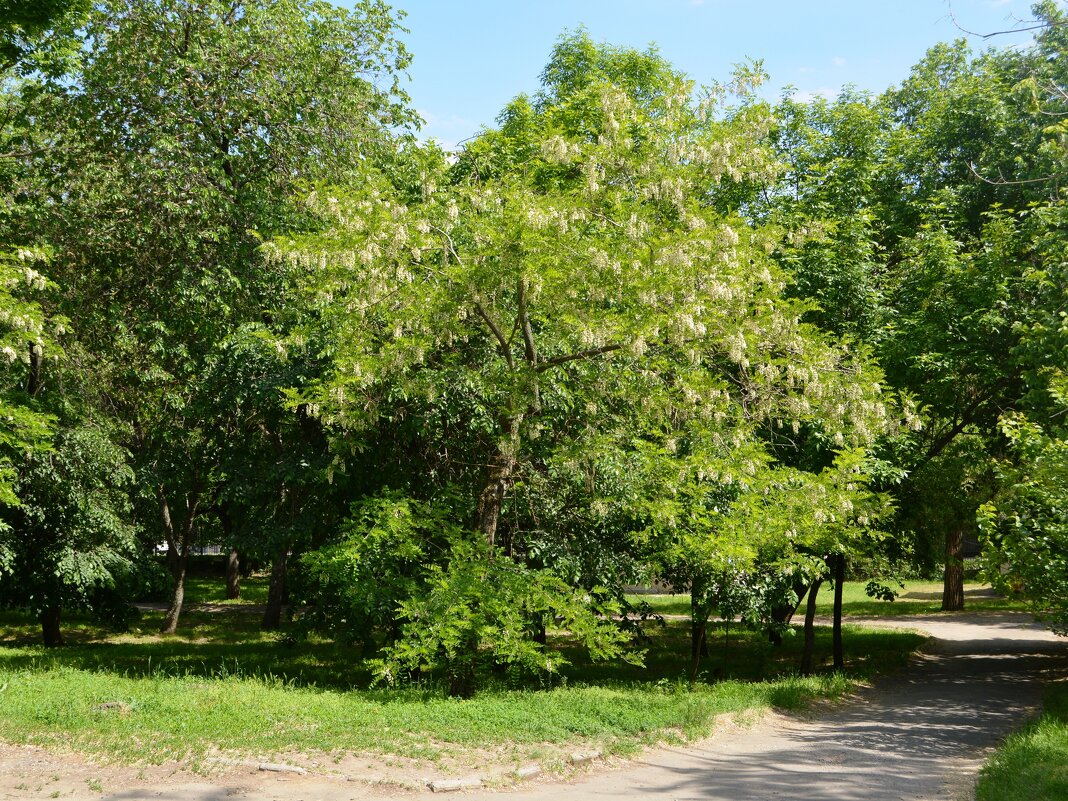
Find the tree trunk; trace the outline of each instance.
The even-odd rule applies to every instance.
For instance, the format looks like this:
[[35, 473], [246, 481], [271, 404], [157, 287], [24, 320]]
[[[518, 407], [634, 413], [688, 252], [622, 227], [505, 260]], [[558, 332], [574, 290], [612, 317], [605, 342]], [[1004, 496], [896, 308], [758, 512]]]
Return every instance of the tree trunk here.
[[180, 567], [180, 559], [177, 544], [168, 537], [168, 549], [166, 553], [166, 562], [168, 570], [173, 577], [178, 574]]
[[62, 646], [64, 643], [60, 626], [61, 616], [61, 606], [57, 604], [46, 607], [40, 612], [40, 621], [42, 629], [43, 643], [45, 647], [53, 647]]
[[267, 602], [261, 625], [264, 630], [278, 630], [281, 626], [282, 609], [284, 602], [288, 556], [288, 546], [273, 561], [269, 584]]
[[[788, 626], [808, 591], [808, 585], [803, 582], [794, 582], [793, 588], [798, 600], [792, 605], [786, 604], [772, 608], [772, 619], [775, 623]], [[781, 646], [783, 642], [782, 634], [774, 628], [768, 631], [769, 641], [776, 646]]]
[[447, 683], [447, 692], [450, 697], [465, 699], [473, 697], [475, 690], [477, 677], [478, 639], [472, 632], [466, 639], [464, 644], [454, 659], [450, 661], [446, 669]]
[[504, 496], [511, 482], [516, 462], [519, 435], [520, 415], [505, 418], [502, 422], [508, 435], [507, 444], [498, 448], [489, 469], [486, 483], [479, 497], [476, 526], [483, 535], [492, 552], [495, 542]]
[[699, 671], [702, 657], [708, 655], [706, 634], [707, 630], [707, 619], [698, 620], [696, 619], [692, 621], [691, 635], [691, 654], [690, 683], [696, 682]]
[[241, 578], [240, 563], [240, 557], [236, 549], [232, 549], [228, 556], [226, 564], [226, 595], [227, 599], [234, 600], [240, 598], [240, 582]]
[[963, 553], [964, 531], [962, 527], [956, 527], [947, 533], [945, 547], [945, 565], [943, 598], [941, 607], [943, 611], [958, 611], [964, 609], [964, 582]]
[[486, 484], [479, 497], [477, 528], [481, 531], [488, 546], [492, 550], [496, 542], [496, 535], [505, 493], [510, 482], [511, 476], [515, 463], [514, 457], [508, 457], [498, 456], [500, 460], [490, 468]]
[[809, 590], [804, 627], [804, 643], [800, 666], [801, 675], [810, 675], [813, 671], [814, 646], [815, 642], [814, 623], [817, 595], [823, 579], [821, 578], [814, 581]]
[[543, 613], [539, 612], [533, 615], [532, 620], [532, 641], [544, 647], [547, 643], [547, 629], [545, 621], [545, 617]]
[[185, 503], [186, 509], [180, 532], [176, 532], [169, 504], [161, 486], [159, 491], [162, 522], [169, 550], [168, 561], [174, 581], [171, 601], [160, 628], [161, 634], [172, 634], [176, 632], [184, 601], [184, 584], [187, 572], [189, 553], [193, 537], [194, 525], [198, 501], [197, 493], [187, 494]]
[[834, 577], [833, 631], [833, 662], [835, 670], [844, 670], [844, 652], [842, 630], [843, 587], [845, 575], [845, 554], [836, 554], [832, 558]]
[[228, 504], [224, 502], [219, 504], [216, 509], [216, 514], [223, 536], [222, 540], [224, 544], [229, 544], [231, 548], [225, 563], [226, 589], [226, 598], [230, 600], [240, 599], [241, 562], [239, 553], [234, 545], [234, 529]]
[[691, 655], [690, 678], [691, 685], [696, 681], [699, 671], [702, 658], [708, 656], [707, 635], [707, 625], [709, 614], [709, 610], [701, 605], [701, 595], [703, 591], [703, 585], [700, 579], [694, 578], [691, 583]]
[[188, 549], [184, 549], [178, 556], [175, 570], [173, 574], [174, 582], [171, 601], [160, 628], [160, 634], [172, 634], [176, 632], [184, 601], [184, 583], [186, 578], [188, 559]]
[[29, 370], [27, 378], [27, 394], [31, 397], [36, 397], [43, 387], [43, 347], [38, 343], [31, 342], [28, 344], [29, 358]]

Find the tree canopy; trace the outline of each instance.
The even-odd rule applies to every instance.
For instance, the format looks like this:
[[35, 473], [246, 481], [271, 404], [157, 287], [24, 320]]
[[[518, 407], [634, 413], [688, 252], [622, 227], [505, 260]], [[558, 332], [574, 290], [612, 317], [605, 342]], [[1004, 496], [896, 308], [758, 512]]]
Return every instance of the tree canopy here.
[[377, 0], [342, 9], [320, 0], [108, 0], [104, 3], [0, 3], [0, 602], [39, 614], [46, 642], [57, 645], [62, 608], [92, 609], [116, 622], [138, 573], [164, 558], [174, 581], [164, 632], [178, 628], [190, 552], [207, 541], [272, 571], [265, 626], [278, 627], [286, 599], [300, 630], [361, 644], [383, 681], [440, 673], [457, 695], [500, 666], [553, 674], [562, 660], [546, 643], [546, 628], [565, 625], [595, 658], [641, 660], [628, 585], [658, 579], [690, 593], [696, 678], [707, 620], [716, 614], [780, 634], [807, 591], [811, 616], [820, 582], [858, 572], [944, 569], [947, 608], [962, 605], [964, 543], [982, 534], [990, 580], [1024, 591], [1063, 626], [1064, 423], [1066, 351], [1063, 182], [1068, 155], [1064, 8], [1049, 1], [1035, 7], [1047, 24], [1029, 48], [973, 54], [963, 41], [935, 46], [899, 85], [877, 95], [846, 88], [834, 100], [763, 99], [761, 64], [743, 64], [723, 83], [700, 88], [658, 52], [601, 44], [584, 31], [564, 32], [549, 55], [537, 93], [514, 97], [496, 121], [453, 153], [418, 139], [419, 120], [403, 88], [409, 58], [399, 14]]

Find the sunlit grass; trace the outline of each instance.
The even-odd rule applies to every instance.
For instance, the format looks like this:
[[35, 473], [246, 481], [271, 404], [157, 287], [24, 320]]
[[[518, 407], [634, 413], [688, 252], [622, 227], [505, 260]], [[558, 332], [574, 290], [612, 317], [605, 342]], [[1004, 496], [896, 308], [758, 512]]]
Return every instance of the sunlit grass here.
[[237, 608], [185, 614], [177, 637], [155, 634], [161, 613], [148, 613], [137, 631], [114, 635], [77, 619], [67, 629], [70, 646], [56, 650], [39, 647], [32, 620], [9, 612], [0, 620], [0, 739], [66, 747], [128, 761], [198, 757], [215, 749], [260, 755], [282, 752], [373, 752], [429, 760], [469, 748], [516, 748], [517, 758], [533, 758], [545, 745], [589, 747], [624, 753], [641, 744], [707, 734], [719, 713], [802, 707], [812, 699], [839, 696], [868, 674], [901, 665], [923, 639], [907, 632], [847, 631], [847, 674], [834, 674], [826, 666], [830, 651], [829, 634], [821, 629], [817, 649], [824, 667], [817, 676], [802, 679], [794, 675], [801, 639], [795, 636], [776, 649], [759, 633], [713, 626], [698, 683], [688, 685], [689, 632], [684, 620], [649, 625], [644, 642], [645, 668], [620, 663], [590, 664], [560, 631], [549, 642], [571, 658], [574, 665], [549, 683], [502, 673], [485, 676], [484, 689], [469, 701], [448, 700], [433, 677], [421, 686], [398, 689], [369, 688], [370, 673], [359, 651], [327, 640], [293, 641], [259, 630], [258, 618]]
[[240, 598], [232, 600], [226, 598], [226, 579], [220, 575], [197, 575], [186, 577], [186, 602], [191, 603], [206, 603], [236, 605], [265, 603], [267, 598], [268, 584], [267, 575], [255, 574], [241, 579], [240, 586]]
[[[893, 585], [899, 594], [895, 601], [872, 600], [865, 592], [866, 582], [852, 581], [843, 584], [843, 615], [893, 617], [941, 612], [942, 584], [938, 582], [907, 581], [904, 588]], [[1027, 607], [1026, 599], [1019, 597], [1008, 598], [993, 594], [988, 585], [971, 583], [965, 585], [965, 611], [1025, 611]], [[646, 602], [656, 613], [664, 615], [690, 615], [690, 599], [687, 593], [671, 595], [635, 595], [628, 598], [635, 603]], [[826, 583], [818, 594], [817, 615], [830, 616], [833, 610], [833, 588]]]
[[348, 692], [287, 685], [284, 681], [259, 678], [152, 675], [135, 677], [70, 668], [36, 669], [32, 666], [17, 671], [0, 670], [0, 686], [6, 685], [0, 735], [8, 741], [72, 747], [129, 761], [196, 757], [216, 748], [234, 752], [268, 754], [289, 751], [351, 751], [389, 753], [419, 759], [432, 759], [452, 747], [524, 746], [532, 751], [542, 744], [592, 744], [615, 750], [672, 736], [693, 737], [708, 733], [717, 714], [775, 707], [797, 708], [813, 697], [836, 696], [850, 689], [850, 680], [832, 673], [805, 679], [790, 677], [763, 683], [728, 681], [691, 687], [681, 683], [564, 686], [542, 691], [492, 689], [462, 703], [419, 689]]
[[[895, 601], [886, 601], [869, 598], [865, 592], [866, 582], [845, 582], [843, 586], [843, 614], [857, 616], [899, 616], [941, 613], [943, 586], [941, 582], [906, 581], [903, 588], [893, 584], [899, 595]], [[1023, 611], [1027, 609], [1026, 599], [1019, 597], [1006, 597], [995, 594], [987, 584], [967, 583], [964, 588], [965, 600], [965, 611], [978, 612]], [[817, 613], [821, 615], [831, 615], [833, 610], [833, 589], [826, 584], [818, 596]]]
[[981, 772], [977, 790], [977, 801], [1068, 801], [1068, 683], [1060, 682], [1048, 688], [1042, 717], [1022, 731], [1010, 737]]

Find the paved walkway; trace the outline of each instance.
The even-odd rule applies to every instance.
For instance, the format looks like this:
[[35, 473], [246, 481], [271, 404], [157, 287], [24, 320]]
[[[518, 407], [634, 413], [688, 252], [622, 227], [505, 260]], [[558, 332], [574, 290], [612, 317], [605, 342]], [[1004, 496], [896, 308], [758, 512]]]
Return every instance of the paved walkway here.
[[[723, 801], [920, 801], [973, 798], [975, 774], [995, 745], [1039, 706], [1043, 680], [1068, 675], [1068, 644], [1017, 614], [909, 617], [896, 623], [924, 629], [938, 640], [903, 676], [886, 678], [853, 701], [810, 722], [776, 716], [756, 726], [709, 738], [695, 747], [657, 750], [617, 772], [589, 775], [577, 783], [530, 786], [509, 795], [515, 801], [583, 801], [609, 798]], [[467, 800], [501, 798], [500, 794], [478, 793]], [[886, 619], [861, 621], [871, 625], [887, 625]]]

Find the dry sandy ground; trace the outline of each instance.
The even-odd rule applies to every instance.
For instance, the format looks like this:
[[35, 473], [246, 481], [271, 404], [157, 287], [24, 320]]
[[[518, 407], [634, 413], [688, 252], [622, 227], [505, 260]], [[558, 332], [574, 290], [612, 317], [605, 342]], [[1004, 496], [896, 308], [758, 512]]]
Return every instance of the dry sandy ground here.
[[[975, 773], [996, 743], [1038, 707], [1042, 682], [1068, 676], [1068, 644], [1030, 622], [1026, 614], [1001, 614], [911, 617], [906, 621], [869, 620], [873, 625], [906, 625], [927, 631], [937, 639], [905, 674], [883, 679], [851, 701], [806, 719], [769, 715], [750, 727], [727, 726], [705, 741], [683, 748], [659, 748], [623, 766], [598, 765], [568, 780], [532, 780], [508, 792], [483, 790], [462, 795], [468, 801], [509, 798], [519, 801], [582, 801], [613, 798], [730, 801], [952, 801], [972, 797]], [[163, 801], [338, 801], [408, 797], [422, 794], [419, 790], [375, 782], [368, 772], [347, 776], [273, 774], [242, 766], [221, 766], [209, 776], [192, 775], [172, 767], [97, 766], [83, 759], [30, 748], [0, 745], [0, 799], [159, 799]]]

